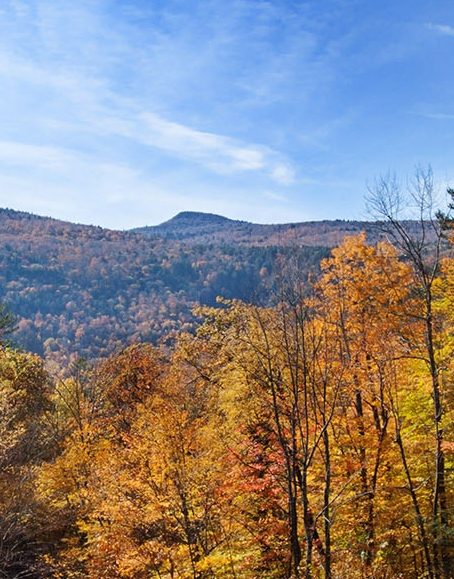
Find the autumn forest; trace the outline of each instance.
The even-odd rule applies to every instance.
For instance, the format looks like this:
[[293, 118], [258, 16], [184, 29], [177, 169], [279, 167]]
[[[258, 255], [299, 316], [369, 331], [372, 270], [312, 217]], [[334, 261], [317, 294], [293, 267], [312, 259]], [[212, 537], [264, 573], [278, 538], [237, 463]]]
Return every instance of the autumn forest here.
[[[8, 341], [16, 335], [30, 337], [36, 320], [21, 313], [21, 327], [10, 336], [5, 333], [0, 354], [0, 575], [7, 578], [118, 579], [450, 579], [454, 574], [454, 265], [451, 211], [435, 208], [430, 174], [419, 174], [410, 195], [420, 214], [416, 222], [401, 220], [402, 198], [392, 182], [382, 181], [368, 202], [378, 219], [380, 234], [353, 230], [329, 248], [313, 243], [311, 254], [300, 242], [266, 248], [257, 238], [250, 248], [239, 243], [236, 251], [248, 256], [247, 266], [240, 270], [233, 260], [236, 252], [223, 242], [223, 267], [231, 267], [230, 276], [210, 275], [207, 264], [219, 248], [209, 238], [197, 241], [198, 261], [176, 252], [173, 260], [163, 240], [137, 232], [127, 235], [145, 253], [157, 248], [162, 261], [146, 266], [141, 296], [163, 280], [154, 274], [174, 269], [186, 284], [156, 305], [156, 319], [147, 319], [128, 286], [138, 282], [125, 270], [128, 260], [139, 264], [140, 251], [118, 253], [117, 292], [109, 305], [113, 317], [133, 304], [142, 330], [128, 340], [120, 330], [92, 355], [81, 333], [96, 337], [96, 324], [77, 325], [80, 304], [64, 300], [70, 285], [62, 287], [57, 259], [20, 265], [21, 277], [11, 275], [22, 257], [11, 251], [9, 274], [6, 253], [1, 265], [10, 292], [37, 295], [24, 283], [27, 276], [44, 276], [47, 292], [59, 286], [67, 317], [61, 318], [82, 345], [81, 357], [65, 355], [63, 333], [36, 349]], [[91, 258], [100, 294], [110, 254]], [[96, 291], [90, 295], [80, 286], [79, 295], [87, 309], [95, 307]], [[166, 321], [163, 306], [173, 307], [165, 336], [157, 331]], [[195, 271], [203, 272], [199, 294], [192, 294]], [[234, 271], [243, 295], [238, 296], [229, 285]], [[90, 245], [101, 233], [94, 227], [85, 238]], [[66, 229], [66, 241], [77, 248], [73, 229]], [[185, 306], [169, 305], [178, 292]], [[73, 280], [88, 274], [73, 267]], [[144, 339], [146, 324], [157, 329]], [[119, 234], [107, 234], [113, 244]], [[40, 311], [44, 327], [47, 312]]]

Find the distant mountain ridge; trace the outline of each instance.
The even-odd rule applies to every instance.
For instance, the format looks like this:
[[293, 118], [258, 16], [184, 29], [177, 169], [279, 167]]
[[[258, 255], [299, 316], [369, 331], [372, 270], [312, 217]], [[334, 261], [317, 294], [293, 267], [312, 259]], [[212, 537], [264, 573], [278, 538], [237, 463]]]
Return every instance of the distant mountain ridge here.
[[341, 243], [345, 236], [365, 231], [372, 242], [381, 237], [377, 223], [370, 221], [329, 220], [285, 223], [281, 224], [261, 224], [240, 220], [231, 219], [217, 214], [192, 211], [183, 211], [161, 224], [134, 228], [129, 230], [115, 230], [93, 225], [86, 225], [7, 208], [0, 208], [0, 228], [5, 234], [8, 230], [14, 232], [24, 227], [28, 229], [31, 224], [36, 231], [41, 230], [58, 235], [71, 231], [73, 235], [83, 234], [98, 237], [109, 233], [118, 235], [139, 234], [150, 238], [182, 241], [199, 244], [214, 243], [232, 243], [253, 246], [287, 246], [296, 244], [311, 247], [333, 247]]
[[303, 280], [318, 270], [321, 260], [347, 236], [365, 230], [372, 242], [381, 236], [375, 223], [350, 221], [328, 221], [274, 225], [263, 225], [234, 220], [208, 213], [184, 212], [161, 224], [127, 231], [105, 229], [98, 226], [77, 224], [9, 209], [0, 209], [0, 300], [9, 306], [18, 319], [17, 342], [26, 349], [39, 354], [63, 367], [79, 356], [93, 360], [138, 342], [156, 342], [182, 330], [193, 331], [198, 323], [192, 309], [198, 305], [217, 306], [217, 296], [270, 306], [274, 296], [276, 273], [283, 259], [298, 259]]
[[154, 226], [147, 226], [136, 228], [131, 231], [155, 238], [171, 239], [197, 243], [233, 243], [251, 245], [272, 245], [277, 246], [297, 244], [312, 247], [332, 247], [340, 243], [346, 235], [353, 235], [365, 230], [372, 239], [379, 237], [379, 232], [374, 222], [331, 220], [287, 223], [283, 224], [260, 224], [239, 220], [234, 220], [215, 214], [209, 213], [185, 211], [178, 214], [164, 223]]
[[[328, 220], [262, 224], [247, 221], [231, 219], [217, 214], [194, 211], [183, 211], [163, 223], [156, 225], [148, 225], [125, 230], [111, 229], [95, 225], [87, 225], [8, 208], [0, 208], [0, 232], [9, 232], [16, 233], [32, 224], [35, 231], [41, 230], [53, 235], [65, 234], [70, 231], [75, 235], [91, 236], [97, 238], [107, 235], [140, 235], [156, 239], [176, 240], [197, 243], [232, 243], [253, 246], [291, 246], [295, 244], [311, 247], [326, 247], [331, 248], [341, 243], [346, 236], [355, 235], [363, 231], [367, 234], [368, 240], [373, 243], [384, 237], [380, 222], [351, 220]], [[406, 226], [417, 230], [419, 226], [417, 222], [406, 222]]]

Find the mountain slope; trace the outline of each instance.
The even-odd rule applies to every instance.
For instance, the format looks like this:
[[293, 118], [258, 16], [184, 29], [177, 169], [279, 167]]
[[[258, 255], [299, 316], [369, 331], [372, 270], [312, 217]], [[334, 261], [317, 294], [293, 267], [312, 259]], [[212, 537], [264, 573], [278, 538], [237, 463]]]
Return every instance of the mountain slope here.
[[78, 356], [96, 358], [138, 341], [156, 341], [176, 331], [193, 329], [195, 321], [191, 311], [196, 304], [215, 305], [217, 296], [265, 304], [269, 303], [277, 256], [297, 253], [306, 273], [317, 268], [321, 258], [347, 234], [352, 234], [372, 224], [340, 222], [279, 225], [257, 225], [208, 214], [185, 212], [158, 226], [123, 232], [65, 222], [0, 208], [0, 300], [5, 301], [18, 316], [17, 341], [28, 350], [36, 352], [61, 365]]

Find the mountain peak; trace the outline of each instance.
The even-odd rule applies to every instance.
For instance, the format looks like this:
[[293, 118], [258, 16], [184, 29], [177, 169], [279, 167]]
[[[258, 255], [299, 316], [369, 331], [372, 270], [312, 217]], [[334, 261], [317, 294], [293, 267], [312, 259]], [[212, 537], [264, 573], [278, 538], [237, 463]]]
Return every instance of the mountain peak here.
[[160, 225], [203, 225], [212, 224], [231, 223], [234, 221], [232, 220], [217, 214], [193, 211], [184, 211], [179, 213], [169, 220]]
[[216, 237], [222, 232], [230, 232], [248, 225], [246, 221], [233, 220], [216, 214], [193, 211], [184, 211], [179, 213], [170, 219], [156, 226], [148, 226], [134, 229], [133, 231], [137, 233], [143, 233], [155, 237], [162, 237], [172, 239], [204, 239]]

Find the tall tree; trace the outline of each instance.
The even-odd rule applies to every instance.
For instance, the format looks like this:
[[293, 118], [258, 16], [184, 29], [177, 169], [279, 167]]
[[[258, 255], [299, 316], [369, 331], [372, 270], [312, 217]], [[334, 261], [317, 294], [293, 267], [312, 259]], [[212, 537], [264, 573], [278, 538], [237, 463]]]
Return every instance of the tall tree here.
[[50, 409], [51, 384], [42, 362], [38, 357], [8, 348], [0, 349], [0, 575], [6, 577], [25, 577], [37, 579], [48, 576], [50, 569], [42, 557], [48, 548], [48, 538], [46, 524], [40, 517], [40, 499], [36, 491], [36, 471], [40, 464], [49, 457], [48, 436], [46, 414]]
[[[341, 452], [340, 464], [350, 476], [340, 502], [350, 495], [348, 503], [356, 510], [350, 520], [352, 536], [357, 536], [357, 557], [368, 572], [381, 564], [390, 565], [394, 558], [392, 551], [404, 550], [408, 538], [398, 533], [403, 521], [398, 515], [392, 525], [389, 517], [383, 520], [382, 509], [390, 510], [393, 503], [397, 514], [415, 509], [415, 520], [405, 522], [420, 540], [412, 547], [422, 554], [425, 571], [432, 569], [427, 528], [424, 522], [421, 506], [423, 499], [415, 489], [414, 480], [416, 473], [423, 481], [425, 477], [418, 463], [418, 453], [413, 450], [412, 461], [408, 459], [408, 448], [418, 449], [418, 443], [414, 439], [415, 422], [422, 431], [428, 424], [406, 401], [416, 397], [426, 401], [424, 371], [411, 356], [419, 356], [410, 346], [422, 331], [421, 320], [416, 316], [409, 321], [408, 312], [416, 314], [420, 305], [413, 295], [414, 279], [411, 267], [400, 259], [397, 250], [386, 241], [373, 246], [367, 245], [364, 235], [344, 240], [342, 245], [332, 251], [332, 257], [322, 262], [322, 276], [317, 284], [318, 310], [338, 337], [339, 349], [337, 355], [344, 374], [344, 384], [340, 397], [342, 412], [346, 420], [336, 420], [336, 449]], [[399, 507], [402, 486], [406, 487], [412, 499], [412, 504], [403, 501]], [[386, 556], [381, 545], [391, 543], [395, 546]], [[344, 526], [348, 523], [348, 511], [340, 505], [339, 510], [344, 511]], [[410, 567], [402, 559], [400, 564], [410, 573]], [[399, 444], [399, 454], [393, 444], [394, 440]], [[399, 470], [400, 455], [404, 472]], [[403, 440], [403, 432], [410, 440]], [[408, 386], [410, 377], [413, 390]]]
[[433, 449], [434, 449], [432, 515], [431, 527], [433, 549], [433, 576], [437, 579], [441, 577], [447, 578], [451, 577], [453, 564], [450, 542], [450, 508], [448, 504], [444, 443], [446, 412], [440, 380], [443, 369], [439, 354], [442, 341], [434, 307], [434, 285], [440, 270], [441, 258], [444, 247], [443, 227], [447, 218], [440, 219], [441, 214], [436, 206], [437, 200], [431, 168], [426, 169], [418, 168], [411, 183], [405, 189], [395, 177], [388, 176], [380, 179], [370, 191], [368, 202], [373, 215], [381, 220], [381, 229], [390, 239], [411, 267], [414, 283], [414, 301], [417, 305], [416, 309], [406, 312], [408, 321], [420, 322], [421, 331], [420, 335], [407, 336], [411, 350], [409, 355], [415, 358], [423, 358], [426, 363], [431, 383], [432, 397]]
[[8, 306], [4, 303], [0, 301], [0, 345], [11, 345], [10, 336], [17, 330], [17, 318]]
[[316, 323], [300, 289], [286, 285], [275, 309], [264, 309], [235, 302], [226, 304], [227, 310], [208, 311], [205, 329], [219, 346], [219, 355], [225, 360], [220, 381], [225, 400], [224, 413], [231, 421], [232, 454], [240, 480], [249, 481], [243, 488], [246, 503], [255, 497], [244, 510], [243, 516], [251, 533], [250, 545], [256, 542], [260, 553], [256, 571], [265, 565], [267, 576], [312, 577], [317, 567], [327, 577], [331, 576], [330, 540], [331, 524], [329, 512], [330, 500], [330, 442], [329, 427], [334, 411], [339, 383], [338, 373], [334, 373], [330, 355], [322, 355], [326, 335], [323, 324]]

